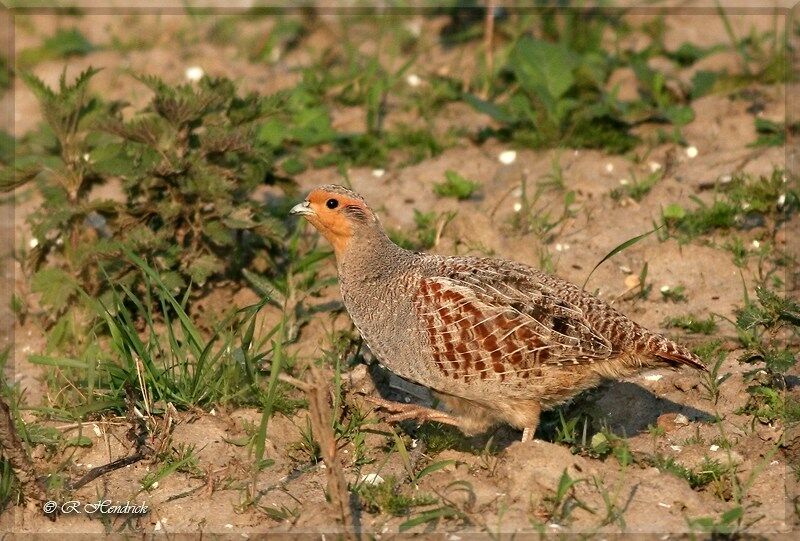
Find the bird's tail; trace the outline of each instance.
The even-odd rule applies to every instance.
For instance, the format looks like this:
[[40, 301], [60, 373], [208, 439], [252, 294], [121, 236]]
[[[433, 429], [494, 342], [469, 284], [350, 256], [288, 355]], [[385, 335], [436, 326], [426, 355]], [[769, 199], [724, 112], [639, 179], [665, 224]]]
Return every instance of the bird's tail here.
[[653, 333], [646, 342], [646, 348], [642, 353], [651, 355], [658, 360], [673, 366], [679, 366], [684, 365], [707, 372], [707, 368], [700, 359], [686, 348], [676, 343], [661, 335]]

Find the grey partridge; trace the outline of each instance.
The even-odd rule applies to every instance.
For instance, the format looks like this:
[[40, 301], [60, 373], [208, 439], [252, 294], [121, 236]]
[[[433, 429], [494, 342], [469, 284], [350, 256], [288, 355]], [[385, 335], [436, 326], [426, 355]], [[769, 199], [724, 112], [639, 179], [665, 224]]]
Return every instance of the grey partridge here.
[[412, 418], [435, 420], [457, 426], [467, 434], [478, 433], [501, 421], [523, 430], [523, 441], [533, 438], [542, 411], [553, 407], [608, 378], [623, 378], [647, 367], [687, 365], [705, 371], [703, 363], [685, 348], [659, 334], [651, 332], [576, 285], [523, 264], [505, 260], [474, 257], [452, 257], [414, 252], [401, 248], [388, 238], [379, 220], [360, 195], [338, 185], [325, 185], [312, 190], [305, 201], [293, 207], [289, 213], [303, 216], [333, 245], [344, 304], [351, 318], [372, 352], [388, 369], [402, 377], [430, 388], [447, 408], [447, 412], [373, 398], [373, 402], [395, 413], [393, 420]]

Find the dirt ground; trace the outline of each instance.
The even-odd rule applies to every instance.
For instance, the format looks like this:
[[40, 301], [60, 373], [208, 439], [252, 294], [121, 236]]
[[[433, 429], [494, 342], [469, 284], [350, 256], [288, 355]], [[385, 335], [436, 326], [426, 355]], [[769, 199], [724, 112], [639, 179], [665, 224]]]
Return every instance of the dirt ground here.
[[[651, 228], [668, 202], [692, 207], [692, 197], [710, 201], [709, 183], [738, 172], [769, 176], [774, 169], [796, 167], [797, 147], [748, 148], [757, 137], [749, 102], [712, 94], [693, 103], [696, 117], [682, 132], [697, 155], [669, 142], [655, 147], [639, 162], [593, 150], [518, 150], [515, 162], [505, 165], [497, 157], [510, 148], [492, 140], [480, 146], [462, 140], [438, 156], [415, 165], [378, 172], [363, 167], [347, 171], [351, 185], [376, 207], [388, 228], [413, 228], [413, 210], [458, 210], [434, 251], [441, 253], [490, 253], [539, 267], [543, 249], [550, 253], [557, 274], [580, 285], [594, 265], [616, 245]], [[109, 499], [147, 504], [152, 512], [127, 523], [120, 517], [107, 523], [86, 516], [64, 515], [52, 522], [33, 510], [13, 507], [0, 516], [0, 530], [21, 533], [100, 533], [127, 528], [137, 532], [232, 534], [279, 533], [334, 533], [340, 530], [326, 500], [326, 474], [323, 464], [297, 463], [297, 447], [308, 413], [303, 408], [292, 416], [276, 415], [269, 423], [267, 457], [275, 463], [250, 479], [248, 448], [236, 444], [260, 418], [260, 411], [219, 409], [179, 413], [171, 445], [195, 445], [202, 476], [176, 472], [162, 479], [156, 488], [142, 491], [141, 480], [154, 466], [145, 460], [97, 479], [77, 492], [75, 500]], [[455, 462], [421, 479], [414, 493], [440, 495], [461, 511], [461, 515], [420, 525], [411, 531], [450, 532], [452, 540], [469, 531], [502, 534], [539, 531], [534, 523], [565, 472], [581, 480], [572, 496], [584, 504], [572, 510], [568, 524], [545, 523], [544, 532], [675, 534], [690, 532], [689, 519], [723, 514], [733, 503], [710, 489], [694, 490], [684, 479], [650, 468], [572, 454], [567, 445], [544, 441], [518, 442], [519, 434], [503, 427], [494, 436], [498, 454], [481, 453], [487, 437], [471, 438], [472, 450], [446, 450], [431, 457], [423, 445], [410, 449], [411, 460], [420, 465], [448, 459]], [[695, 372], [659, 370], [604, 385], [579, 400], [614, 433], [625, 437], [632, 453], [662, 454], [689, 468], [698, 468], [705, 458], [736, 465], [739, 479], [750, 482], [743, 500], [750, 534], [787, 534], [799, 524], [792, 502], [798, 488], [778, 442], [785, 437], [781, 426], [754, 422], [752, 416], [736, 413], [747, 400], [734, 328], [722, 320], [717, 337], [729, 346], [721, 373], [731, 373], [716, 404], [709, 400]], [[184, 15], [125, 15], [86, 13], [80, 17], [29, 12], [15, 22], [16, 51], [36, 44], [60, 25], [77, 26], [92, 42], [107, 43], [111, 36], [153, 35], [154, 44], [144, 50], [100, 50], [67, 62], [70, 76], [91, 65], [105, 68], [91, 85], [94, 92], [142, 105], [150, 94], [123, 72], [128, 68], [157, 74], [169, 81], [181, 81], [187, 66], [201, 65], [208, 74], [230, 76], [244, 88], [266, 93], [293, 85], [299, 74], [291, 69], [308, 61], [310, 50], [336, 38], [326, 24], [305, 39], [308, 44], [271, 65], [250, 63], [234, 49], [198, 42], [176, 48], [174, 36], [194, 33], [210, 21], [193, 22]], [[701, 318], [714, 314], [733, 320], [742, 304], [742, 278], [752, 298], [757, 275], [754, 262], [742, 275], [726, 251], [704, 243], [661, 242], [651, 236], [599, 267], [586, 287], [649, 329], [664, 331], [690, 346], [700, 339], [664, 328], [665, 318], [691, 313]], [[547, 175], [555, 158], [561, 162], [566, 189], [575, 191], [577, 213], [560, 226], [549, 241], [509, 231], [521, 180], [535, 181]], [[13, 348], [9, 377], [24, 387], [27, 405], [47, 405], [48, 395], [39, 367], [28, 362], [28, 355], [43, 352], [45, 337], [34, 317], [0, 337]], [[73, 475], [130, 453], [124, 419], [104, 418], [79, 427], [94, 443], [65, 458]], [[388, 427], [373, 413], [366, 444], [374, 463], [356, 468], [352, 443], [339, 450], [348, 482], [355, 483], [365, 474], [404, 477], [401, 460], [386, 460], [385, 449], [393, 443]], [[667, 16], [666, 43], [707, 45], [725, 42], [725, 28], [714, 14], [681, 13]], [[319, 357], [322, 338], [333, 329], [351, 330], [347, 314], [339, 311], [319, 317], [303, 329], [296, 348], [303, 363]], [[13, 132], [19, 136], [34, 128], [42, 118], [37, 103], [18, 78], [13, 93], [4, 95], [4, 107], [14, 106]], [[483, 183], [478, 197], [462, 202], [434, 198], [431, 187], [453, 168]], [[645, 176], [654, 164], [665, 169], [665, 176], [641, 202], [613, 200], [608, 194], [631, 174]], [[419, 74], [471, 69], [469, 57], [433, 45], [414, 65]], [[12, 236], [18, 247], [30, 238], [26, 217], [39, 203], [32, 194], [20, 193], [1, 236]], [[764, 105], [761, 118], [784, 122], [793, 88], [766, 85], [757, 89]], [[363, 532], [389, 539], [409, 517], [362, 511], [357, 517]], [[447, 106], [436, 123], [474, 128], [487, 119], [461, 103]], [[654, 293], [647, 299], [631, 299], [626, 280], [647, 262]], [[331, 168], [309, 170], [295, 177], [301, 193], [319, 184], [340, 181], [339, 173]], [[779, 248], [798, 255], [797, 215], [774, 238]], [[18, 296], [31, 296], [24, 272], [5, 253], [5, 279], [12, 276]], [[731, 18], [739, 30], [772, 27], [772, 16], [751, 14]], [[721, 52], [678, 74], [688, 80], [694, 70], [732, 64], [731, 53]], [[64, 62], [44, 61], [32, 70], [49, 84], [56, 83]], [[664, 302], [657, 292], [662, 286], [685, 286], [686, 303]], [[245, 505], [248, 494], [258, 493], [262, 507], [293, 510], [288, 519]], [[362, 123], [357, 111], [334, 111], [338, 126]], [[335, 285], [314, 301], [320, 305], [340, 299]], [[742, 233], [746, 244], [762, 238], [764, 231], [758, 228]], [[411, 388], [398, 383], [389, 391], [399, 398]], [[424, 31], [443, 22], [430, 18], [419, 21]], [[785, 276], [788, 292], [797, 294], [795, 276]], [[0, 319], [13, 320], [4, 296]], [[729, 450], [712, 443], [722, 436], [733, 442]], [[247, 32], [267, 31], [270, 23], [264, 20]], [[244, 304], [256, 296], [245, 292], [233, 300]], [[621, 73], [622, 91], [635, 82]], [[454, 482], [467, 482], [471, 490], [455, 490]], [[414, 436], [417, 428], [410, 422], [402, 428]], [[356, 367], [352, 378], [364, 377], [365, 369]], [[335, 272], [332, 259], [325, 272]]]

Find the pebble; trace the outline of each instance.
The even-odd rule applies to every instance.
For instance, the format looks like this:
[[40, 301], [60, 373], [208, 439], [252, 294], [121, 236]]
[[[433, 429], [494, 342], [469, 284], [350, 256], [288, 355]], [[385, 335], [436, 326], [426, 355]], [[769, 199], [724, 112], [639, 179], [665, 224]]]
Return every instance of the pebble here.
[[691, 159], [697, 157], [699, 152], [696, 146], [690, 146], [686, 149], [686, 153], [687, 157]]
[[369, 485], [377, 485], [381, 484], [385, 481], [381, 476], [376, 473], [371, 473], [360, 476], [359, 483], [363, 483]]
[[689, 424], [689, 420], [686, 416], [682, 414], [679, 414], [675, 417], [674, 422], [675, 424], [684, 426]]
[[640, 279], [638, 275], [633, 274], [629, 274], [624, 280], [624, 284], [628, 289], [632, 289], [640, 285]]
[[509, 165], [513, 163], [516, 159], [517, 155], [516, 151], [512, 150], [508, 150], [500, 153], [499, 157], [499, 161], [505, 165]]
[[377, 178], [383, 177], [385, 173], [385, 170], [383, 169], [373, 169], [372, 171], [372, 175]]
[[418, 75], [414, 74], [409, 74], [406, 79], [407, 84], [412, 87], [417, 87], [421, 85], [422, 81], [420, 77]]
[[199, 81], [204, 75], [204, 70], [199, 66], [191, 66], [186, 69], [185, 74], [186, 79], [190, 81], [195, 82]]

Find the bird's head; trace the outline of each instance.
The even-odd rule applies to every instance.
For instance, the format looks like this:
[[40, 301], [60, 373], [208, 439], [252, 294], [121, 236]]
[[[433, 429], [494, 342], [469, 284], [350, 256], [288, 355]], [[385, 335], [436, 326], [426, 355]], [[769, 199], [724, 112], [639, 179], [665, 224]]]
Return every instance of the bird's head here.
[[382, 234], [382, 229], [377, 218], [361, 196], [346, 188], [336, 185], [326, 185], [314, 188], [303, 202], [296, 205], [290, 210], [290, 215], [303, 215], [332, 245], [337, 255], [342, 255], [354, 237], [363, 237], [372, 232], [378, 232]]

